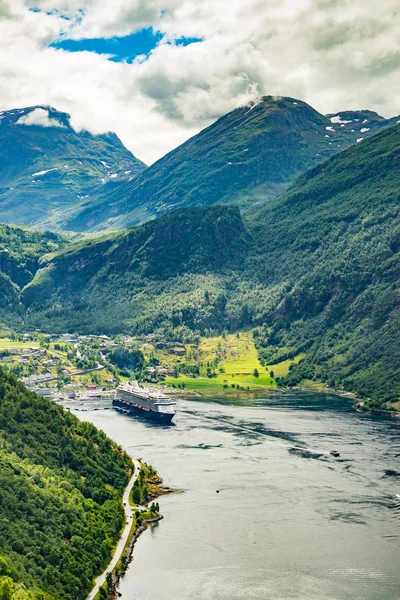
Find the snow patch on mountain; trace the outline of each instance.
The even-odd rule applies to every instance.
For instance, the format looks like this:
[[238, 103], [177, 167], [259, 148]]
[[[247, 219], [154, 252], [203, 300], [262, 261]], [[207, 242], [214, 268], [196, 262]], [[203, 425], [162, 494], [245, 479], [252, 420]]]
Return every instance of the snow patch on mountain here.
[[33, 174], [32, 173], [32, 177], [37, 177], [42, 176], [52, 171], [59, 170], [56, 168], [50, 168], [52, 169], [44, 170], [40, 171]]
[[345, 124], [350, 123], [353, 121], [351, 120], [345, 120], [340, 117], [340, 115], [336, 115], [336, 116], [330, 118], [331, 123], [338, 124]]

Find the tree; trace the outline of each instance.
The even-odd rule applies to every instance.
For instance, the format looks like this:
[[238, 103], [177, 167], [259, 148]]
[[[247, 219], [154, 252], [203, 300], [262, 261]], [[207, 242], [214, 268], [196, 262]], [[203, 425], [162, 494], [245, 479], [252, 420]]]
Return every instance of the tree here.
[[255, 368], [253, 372], [253, 376], [257, 378], [259, 377], [259, 372], [257, 368]]
[[145, 361], [143, 353], [137, 346], [133, 346], [129, 349], [125, 348], [118, 348], [110, 353], [110, 361], [114, 363], [121, 369], [126, 369], [130, 371], [138, 371], [142, 370]]
[[13, 595], [14, 587], [14, 583], [11, 578], [7, 577], [5, 577], [0, 579], [0, 599], [3, 600], [11, 600]]
[[113, 578], [111, 573], [109, 571], [106, 576], [106, 582], [108, 590], [111, 590], [113, 586]]
[[132, 498], [135, 504], [140, 504], [141, 500], [141, 495], [139, 487], [134, 487], [132, 493]]

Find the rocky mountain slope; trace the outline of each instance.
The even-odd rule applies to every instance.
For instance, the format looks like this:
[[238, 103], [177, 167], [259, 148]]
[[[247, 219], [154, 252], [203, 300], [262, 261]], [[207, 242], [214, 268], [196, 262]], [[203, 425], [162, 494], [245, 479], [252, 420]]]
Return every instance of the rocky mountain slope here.
[[370, 111], [350, 111], [324, 116], [302, 101], [291, 98], [278, 98], [269, 96], [252, 105], [234, 110], [162, 158], [130, 182], [115, 185], [113, 190], [105, 188], [100, 195], [82, 200], [64, 224], [63, 228], [75, 231], [84, 231], [121, 228], [139, 223], [183, 207], [223, 204], [236, 204], [245, 209], [279, 195], [300, 174], [331, 156], [398, 121], [399, 117], [387, 120]]
[[118, 181], [129, 181], [145, 169], [145, 165], [131, 154], [114, 133], [99, 135], [93, 135], [86, 131], [77, 132], [71, 127], [69, 115], [43, 105], [0, 112], [0, 221], [55, 230], [62, 229], [70, 209], [85, 198], [95, 197], [108, 182], [110, 188]]

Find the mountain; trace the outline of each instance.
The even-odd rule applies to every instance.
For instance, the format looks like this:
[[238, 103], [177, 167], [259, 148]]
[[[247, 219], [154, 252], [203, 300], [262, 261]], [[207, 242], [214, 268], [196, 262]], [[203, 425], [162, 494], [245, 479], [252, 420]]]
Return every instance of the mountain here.
[[[237, 207], [219, 206], [205, 209], [193, 208], [179, 210], [121, 233], [114, 233], [68, 245], [60, 252], [42, 259], [41, 267], [32, 282], [25, 287], [22, 294], [24, 304], [28, 309], [26, 323], [41, 322], [43, 329], [71, 328], [92, 333], [102, 328], [106, 310], [107, 332], [114, 333], [131, 328], [152, 330], [162, 324], [175, 323], [175, 312], [180, 325], [182, 320], [181, 309], [188, 319], [198, 311], [204, 279], [215, 278], [216, 282], [227, 273], [239, 269], [246, 255], [250, 240]], [[192, 290], [199, 287], [199, 300], [192, 298]], [[208, 309], [211, 324], [213, 317], [212, 304]], [[58, 301], [61, 312], [54, 308]], [[199, 327], [204, 327], [199, 319]]]
[[399, 288], [400, 212], [400, 126], [394, 126], [350, 148], [304, 174], [281, 196], [241, 216], [237, 207], [220, 206], [179, 210], [127, 231], [69, 245], [53, 255], [41, 258], [41, 268], [22, 292], [21, 299], [27, 310], [24, 321], [32, 328], [109, 332], [128, 331], [138, 333], [159, 331], [187, 340], [194, 334], [253, 327], [260, 356], [270, 365], [303, 353], [306, 357], [289, 373], [289, 384], [318, 377], [379, 401], [398, 399], [400, 392], [398, 336], [400, 332]]
[[113, 132], [95, 136], [87, 131], [76, 132], [70, 124], [70, 116], [45, 105], [0, 112], [0, 220], [4, 222], [50, 229], [61, 229], [70, 209], [85, 197], [91, 197], [98, 194], [102, 187], [110, 181], [110, 189], [115, 181], [128, 181], [145, 169], [145, 165], [131, 154]]
[[113, 442], [91, 424], [82, 422], [56, 404], [29, 391], [13, 376], [5, 373], [0, 369], [0, 503], [1, 507], [0, 560], [0, 597], [5, 599], [34, 600], [67, 600], [83, 598], [89, 593], [93, 579], [107, 565], [125, 519], [122, 504], [122, 495], [133, 467], [131, 459]]
[[66, 230], [83, 231], [121, 228], [140, 223], [179, 208], [220, 204], [236, 204], [245, 209], [274, 197], [283, 192], [296, 177], [335, 154], [388, 126], [395, 124], [398, 118], [387, 120], [370, 111], [350, 111], [324, 116], [300, 100], [267, 96], [256, 103], [230, 112], [148, 168], [132, 181], [115, 185], [113, 190], [106, 188], [97, 196], [83, 199], [63, 225]]
[[[307, 172], [284, 195], [269, 206], [262, 207], [249, 216], [249, 222], [256, 244], [252, 257], [259, 284], [267, 293], [263, 299], [258, 294], [248, 299], [250, 312], [259, 324], [255, 333], [260, 354], [269, 364], [305, 352], [305, 359], [293, 367], [285, 383], [295, 385], [304, 379], [320, 378], [333, 386], [355, 391], [362, 397], [372, 397], [371, 407], [400, 400], [400, 348], [398, 342], [400, 331], [400, 128], [397, 124]], [[273, 292], [280, 295], [271, 302]]]

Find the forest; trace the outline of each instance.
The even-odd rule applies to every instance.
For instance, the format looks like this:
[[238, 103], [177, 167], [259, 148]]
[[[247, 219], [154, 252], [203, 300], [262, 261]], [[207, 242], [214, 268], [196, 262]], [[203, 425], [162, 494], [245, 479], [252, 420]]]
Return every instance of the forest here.
[[94, 576], [107, 564], [124, 522], [122, 495], [133, 467], [132, 461], [125, 452], [90, 423], [82, 422], [59, 406], [29, 391], [13, 375], [5, 374], [0, 368], [0, 504], [2, 508], [0, 520], [0, 600], [67, 600], [84, 598], [90, 590]]

